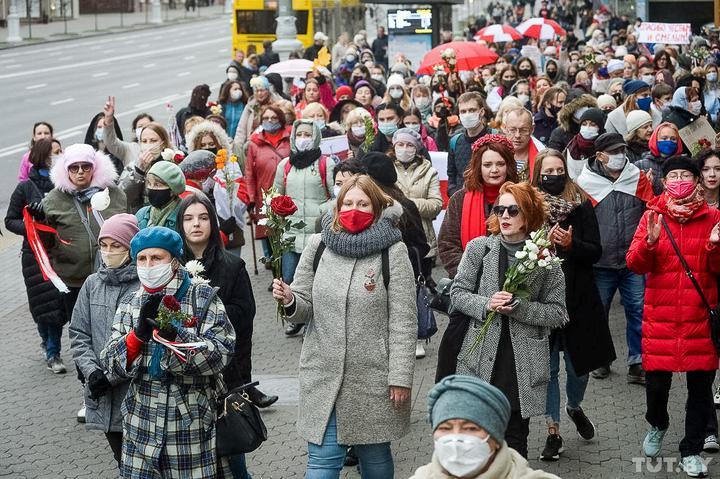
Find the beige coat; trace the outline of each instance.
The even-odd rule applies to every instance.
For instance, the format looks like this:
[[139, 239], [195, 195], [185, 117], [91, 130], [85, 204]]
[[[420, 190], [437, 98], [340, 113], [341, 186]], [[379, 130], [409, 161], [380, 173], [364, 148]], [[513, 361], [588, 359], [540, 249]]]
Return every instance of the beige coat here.
[[439, 176], [437, 171], [428, 160], [423, 158], [422, 162], [413, 161], [406, 169], [400, 161], [394, 160], [398, 178], [396, 184], [407, 197], [414, 202], [419, 211], [430, 250], [426, 257], [430, 258], [437, 256], [437, 238], [433, 225], [433, 221], [442, 209], [443, 201], [440, 189]]
[[[503, 443], [501, 449], [497, 452], [494, 460], [490, 466], [484, 473], [475, 476], [471, 479], [561, 479], [557, 476], [540, 470], [534, 470], [530, 468], [526, 460], [516, 451], [508, 447], [507, 443]], [[432, 462], [424, 466], [420, 467], [410, 479], [451, 479], [455, 477], [446, 472], [439, 463], [435, 455], [433, 455]]]

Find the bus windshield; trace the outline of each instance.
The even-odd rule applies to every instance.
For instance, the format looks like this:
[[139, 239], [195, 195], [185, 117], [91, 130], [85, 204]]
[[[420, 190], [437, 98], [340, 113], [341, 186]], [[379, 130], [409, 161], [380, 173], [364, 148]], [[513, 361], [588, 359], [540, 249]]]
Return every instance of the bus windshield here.
[[[275, 10], [236, 10], [236, 34], [275, 35], [276, 23], [275, 19], [277, 15]], [[308, 22], [308, 10], [295, 10], [297, 32], [298, 36], [307, 34]]]

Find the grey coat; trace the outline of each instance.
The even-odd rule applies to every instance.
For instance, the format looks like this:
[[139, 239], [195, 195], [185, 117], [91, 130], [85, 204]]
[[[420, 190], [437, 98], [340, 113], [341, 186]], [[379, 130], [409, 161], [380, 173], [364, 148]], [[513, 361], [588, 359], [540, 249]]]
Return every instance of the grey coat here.
[[309, 237], [307, 245], [301, 256], [292, 286], [296, 302], [293, 320], [307, 324], [299, 365], [300, 396], [298, 430], [301, 437], [314, 444], [321, 444], [331, 412], [336, 409], [338, 440], [340, 444], [376, 444], [395, 440], [408, 433], [410, 418], [410, 403], [399, 409], [394, 408], [389, 398], [389, 386], [412, 387], [415, 358], [414, 352], [417, 333], [417, 317], [414, 281], [406, 247], [400, 240], [389, 247], [390, 275], [388, 291], [384, 286], [381, 274], [381, 253], [377, 253], [363, 258], [342, 257], [326, 247], [314, 275], [312, 265], [321, 236], [316, 234]]
[[[117, 308], [123, 301], [128, 302], [140, 286], [135, 265], [130, 264], [118, 269], [100, 268], [97, 273], [90, 275], [81, 288], [74, 308], [69, 330], [73, 360], [86, 379], [97, 369], [105, 369], [100, 359], [100, 354], [111, 334], [113, 322]], [[113, 388], [98, 400], [91, 399], [89, 388], [85, 385], [84, 398], [86, 409], [86, 429], [118, 432], [122, 432], [122, 416], [119, 410], [127, 392], [129, 382], [119, 381], [110, 374], [105, 374], [111, 382], [115, 381]]]
[[[523, 418], [541, 415], [545, 412], [547, 387], [550, 376], [549, 353], [549, 330], [563, 325], [569, 320], [565, 303], [565, 284], [562, 269], [557, 267], [551, 270], [541, 269], [531, 275], [528, 282], [529, 299], [520, 299], [518, 306], [509, 314], [511, 340], [514, 353], [521, 411]], [[503, 250], [498, 235], [487, 237], [479, 237], [468, 243], [459, 266], [451, 291], [451, 299], [453, 308], [473, 318], [458, 358], [457, 373], [474, 376], [490, 383], [501, 334], [501, 324], [498, 315], [492, 322], [485, 337], [479, 346], [473, 348], [486, 316], [486, 306], [491, 296], [498, 291], [499, 273], [499, 254]], [[484, 263], [478, 294], [474, 292], [479, 266]], [[483, 259], [486, 244], [489, 249]]]

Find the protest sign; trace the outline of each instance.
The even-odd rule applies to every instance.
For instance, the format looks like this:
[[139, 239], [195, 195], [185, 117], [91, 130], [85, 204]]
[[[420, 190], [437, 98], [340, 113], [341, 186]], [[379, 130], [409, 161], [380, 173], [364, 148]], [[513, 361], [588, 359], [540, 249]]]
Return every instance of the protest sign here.
[[640, 43], [654, 43], [673, 44], [677, 45], [682, 44], [690, 44], [691, 27], [690, 23], [666, 23], [642, 22], [638, 29], [638, 36], [637, 41]]

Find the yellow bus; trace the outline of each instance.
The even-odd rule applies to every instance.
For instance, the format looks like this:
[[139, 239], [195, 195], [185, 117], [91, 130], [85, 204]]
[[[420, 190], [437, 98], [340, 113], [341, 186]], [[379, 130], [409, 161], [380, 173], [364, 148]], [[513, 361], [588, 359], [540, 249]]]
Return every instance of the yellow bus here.
[[[364, 28], [365, 9], [360, 0], [292, 0], [293, 14], [296, 18], [297, 38], [302, 42], [304, 49], [312, 45], [315, 32], [321, 31], [330, 37], [330, 44], [334, 43], [337, 37], [341, 32], [346, 31], [352, 34]], [[246, 52], [250, 45], [255, 45], [258, 53], [263, 52], [262, 43], [268, 40], [273, 41], [277, 39], [275, 35], [278, 0], [235, 0], [232, 24], [232, 39], [233, 55], [236, 50], [241, 49]]]

